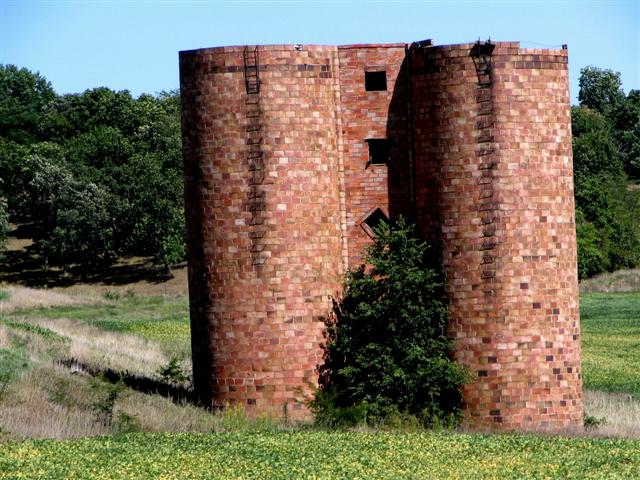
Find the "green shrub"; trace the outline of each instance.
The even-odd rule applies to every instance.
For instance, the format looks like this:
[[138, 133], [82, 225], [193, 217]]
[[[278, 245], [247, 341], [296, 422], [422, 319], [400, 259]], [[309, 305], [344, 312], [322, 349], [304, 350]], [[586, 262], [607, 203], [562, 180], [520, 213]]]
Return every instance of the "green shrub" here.
[[439, 274], [428, 262], [430, 253], [426, 244], [412, 237], [413, 229], [400, 218], [394, 226], [383, 224], [377, 229], [377, 240], [367, 251], [366, 264], [347, 274], [343, 296], [334, 306], [334, 315], [328, 325], [324, 364], [320, 368], [320, 388], [311, 406], [318, 422], [330, 425], [347, 425], [362, 422], [379, 425], [389, 418], [416, 417], [426, 426], [454, 424], [459, 417], [461, 400], [460, 388], [465, 379], [464, 370], [449, 358], [451, 343], [445, 332], [447, 313]]
[[606, 424], [606, 418], [604, 417], [599, 418], [589, 415], [585, 415], [584, 417], [584, 421], [583, 421], [585, 429], [596, 429], [600, 426]]
[[188, 372], [182, 366], [179, 358], [174, 356], [170, 360], [166, 365], [160, 367], [158, 371], [160, 375], [166, 382], [173, 383], [182, 383], [190, 380], [190, 376]]
[[103, 425], [108, 427], [112, 426], [114, 419], [114, 410], [116, 403], [126, 388], [121, 379], [118, 383], [112, 385], [101, 379], [96, 379], [92, 384], [93, 388], [98, 391], [106, 391], [104, 397], [94, 402], [91, 406], [96, 416], [97, 421]]
[[640, 263], [640, 225], [637, 220], [640, 213], [640, 200], [634, 191], [628, 188], [629, 179], [627, 175], [637, 175], [640, 155], [640, 92], [632, 91], [626, 97], [621, 87], [621, 79], [618, 73], [593, 67], [581, 69], [579, 98], [580, 105], [571, 109], [573, 141], [573, 149], [579, 277], [583, 279], [607, 271], [637, 267]]

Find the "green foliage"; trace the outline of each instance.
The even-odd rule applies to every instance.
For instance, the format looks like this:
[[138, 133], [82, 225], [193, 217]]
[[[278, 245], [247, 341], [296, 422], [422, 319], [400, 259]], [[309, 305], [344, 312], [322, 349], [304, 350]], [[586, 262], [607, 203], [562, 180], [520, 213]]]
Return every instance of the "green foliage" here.
[[[619, 73], [590, 66], [581, 70], [579, 99], [582, 106], [592, 109], [600, 113], [606, 120], [607, 126], [610, 130], [616, 147], [616, 163], [621, 162], [627, 174], [636, 178], [640, 177], [640, 91], [632, 89], [626, 97], [621, 86], [621, 78]], [[576, 132], [574, 124], [574, 135], [582, 135], [580, 131]]]
[[190, 376], [183, 367], [179, 358], [174, 356], [170, 360], [167, 364], [159, 368], [158, 372], [163, 379], [168, 382], [173, 383], [182, 383], [190, 380]]
[[640, 90], [631, 90], [625, 101], [624, 101], [613, 110], [611, 114], [619, 154], [621, 158], [626, 172], [631, 176], [635, 178], [640, 178]]
[[107, 126], [99, 126], [92, 130], [73, 137], [66, 145], [67, 157], [69, 162], [74, 165], [77, 170], [86, 172], [85, 176], [89, 178], [93, 177], [94, 181], [109, 180], [113, 168], [126, 162], [133, 153], [133, 148], [129, 141], [118, 128]]
[[24, 194], [24, 163], [29, 151], [28, 147], [19, 144], [11, 140], [0, 137], [0, 195], [6, 197], [9, 207], [15, 208], [18, 204], [20, 199]]
[[579, 83], [580, 88], [578, 98], [581, 104], [606, 115], [618, 106], [625, 98], [622, 88], [622, 83], [620, 73], [607, 69], [600, 69], [592, 66], [588, 66], [581, 69]]
[[593, 175], [603, 174], [616, 176], [622, 173], [623, 166], [621, 161], [618, 157], [612, 130], [606, 118], [597, 111], [582, 106], [572, 108], [572, 129], [574, 137], [573, 145], [574, 159], [574, 169], [575, 175], [579, 179]]
[[131, 289], [127, 289], [123, 294], [117, 291], [110, 290], [106, 290], [103, 294], [103, 296], [106, 300], [115, 301], [126, 298], [126, 299], [130, 299], [135, 297], [135, 292]]
[[80, 181], [63, 165], [57, 164], [38, 156], [30, 156], [29, 165], [33, 175], [29, 184], [31, 208], [39, 213], [39, 221], [36, 226], [35, 242], [49, 263], [57, 264], [78, 263], [85, 265], [92, 265], [112, 260], [116, 256], [112, 208], [117, 202], [105, 189], [93, 183]]
[[109, 478], [124, 479], [176, 478], [189, 479], [205, 478], [215, 480], [238, 478], [275, 480], [296, 478], [331, 479], [476, 479], [631, 479], [640, 476], [639, 440], [631, 440], [519, 435], [454, 434], [423, 432], [410, 434], [338, 432], [230, 432], [211, 435], [183, 434], [132, 434], [60, 441], [50, 440], [35, 440], [5, 443], [0, 450], [1, 478], [75, 478], [89, 480]]
[[126, 200], [119, 212], [116, 222], [120, 230], [118, 237], [120, 251], [155, 257], [158, 262], [168, 266], [179, 263], [183, 260], [185, 254], [184, 239], [185, 224], [182, 203], [182, 173], [175, 171], [167, 171], [163, 169], [160, 159], [152, 155], [145, 154], [132, 157], [128, 162], [111, 171], [113, 183], [112, 189], [118, 197]]
[[122, 381], [115, 384], [111, 384], [105, 381], [95, 380], [92, 385], [96, 390], [105, 391], [102, 397], [91, 405], [96, 415], [98, 421], [105, 426], [112, 426], [114, 417], [114, 408], [117, 401], [121, 394], [125, 391], [126, 387]]
[[0, 391], [21, 373], [30, 369], [31, 367], [31, 363], [26, 354], [19, 350], [11, 350], [0, 348]]
[[576, 201], [576, 223], [578, 238], [578, 262], [580, 278], [585, 278], [601, 272], [636, 267], [640, 261], [640, 230], [637, 220], [640, 214], [640, 204], [637, 193], [626, 190], [624, 176], [620, 180], [605, 174], [590, 176], [576, 177], [575, 197]]
[[60, 143], [79, 134], [91, 131], [98, 127], [102, 126], [118, 128], [127, 136], [135, 132], [136, 122], [135, 101], [127, 90], [118, 92], [103, 87], [85, 91], [81, 94], [69, 94], [57, 97], [49, 106], [46, 111], [40, 127], [44, 134], [53, 141]]
[[609, 259], [602, 247], [601, 240], [598, 230], [593, 223], [586, 221], [584, 215], [580, 209], [576, 209], [576, 227], [578, 258], [578, 273], [581, 280], [592, 276], [609, 269], [610, 265]]
[[584, 385], [587, 389], [627, 393], [640, 397], [640, 370], [636, 367], [640, 362], [640, 346], [637, 340], [640, 336], [640, 293], [590, 293], [581, 295], [580, 307], [582, 338], [582, 362]]
[[121, 434], [138, 432], [142, 430], [139, 422], [135, 415], [131, 415], [121, 411], [116, 413], [116, 417], [112, 424], [116, 433]]
[[0, 137], [21, 144], [30, 144], [37, 140], [39, 136], [38, 128], [44, 111], [48, 104], [54, 100], [55, 94], [49, 82], [38, 73], [33, 73], [24, 68], [19, 68], [14, 65], [0, 65]]
[[49, 340], [65, 343], [70, 343], [70, 339], [57, 333], [50, 329], [35, 324], [12, 320], [11, 319], [7, 319], [2, 322], [6, 325], [15, 329], [21, 330], [38, 335], [43, 338]]
[[[81, 94], [56, 96], [44, 78], [27, 70], [0, 66], [0, 194], [7, 197], [10, 211], [18, 213], [21, 221], [32, 222], [36, 233], [34, 240], [45, 262], [88, 266], [110, 262], [119, 256], [149, 256], [167, 267], [180, 263], [185, 257], [182, 189], [182, 169], [179, 96], [177, 92], [163, 92], [156, 96], [142, 94], [137, 100], [127, 91], [116, 92], [104, 87], [88, 90]], [[49, 185], [44, 184], [50, 174]]]
[[640, 116], [639, 95], [632, 91], [627, 99], [622, 91], [619, 74], [593, 67], [588, 67], [582, 71], [580, 96], [581, 106], [572, 108], [573, 147], [579, 278], [584, 279], [602, 272], [635, 267], [640, 264], [640, 225], [637, 220], [640, 216], [640, 195], [636, 192], [629, 190], [627, 173], [633, 172], [637, 156], [640, 152], [640, 136], [634, 137], [635, 127], [640, 133]]
[[589, 415], [585, 415], [584, 418], [584, 425], [585, 429], [593, 429], [597, 428], [602, 425], [606, 424], [606, 418], [602, 417], [603, 418], [599, 418]]
[[335, 318], [329, 323], [325, 363], [320, 369], [320, 389], [312, 407], [319, 421], [331, 424], [342, 423], [352, 424], [365, 420], [371, 423], [384, 422], [385, 418], [398, 413], [418, 416], [425, 425], [431, 426], [437, 423], [448, 423], [458, 415], [461, 401], [460, 388], [465, 379], [464, 370], [449, 358], [451, 343], [445, 332], [447, 315], [439, 274], [428, 264], [429, 252], [425, 244], [413, 238], [413, 230], [401, 219], [393, 226], [382, 224], [378, 230], [376, 242], [369, 248], [366, 261], [369, 265], [347, 273], [342, 300], [334, 305]]

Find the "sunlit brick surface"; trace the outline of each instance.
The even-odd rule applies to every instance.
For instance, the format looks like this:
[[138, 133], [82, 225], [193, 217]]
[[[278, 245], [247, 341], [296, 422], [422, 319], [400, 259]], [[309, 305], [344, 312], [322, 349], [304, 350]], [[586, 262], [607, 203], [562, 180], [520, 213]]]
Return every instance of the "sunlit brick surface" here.
[[[392, 44], [388, 45], [223, 47], [182, 52], [180, 58], [194, 382], [202, 402], [218, 406], [239, 402], [250, 414], [287, 411], [294, 418], [309, 417], [303, 400], [311, 396], [317, 381], [316, 367], [322, 356], [323, 323], [340, 288], [342, 272], [361, 263], [363, 248], [373, 240], [362, 223], [377, 207], [392, 217], [401, 214], [417, 223], [421, 236], [442, 246], [447, 291], [451, 300], [449, 333], [455, 338], [455, 358], [468, 367], [475, 380], [465, 387], [465, 422], [479, 429], [579, 429], [582, 424], [582, 394], [568, 78], [566, 50], [522, 50], [517, 43], [497, 43], [491, 59], [491, 83], [483, 86], [470, 53], [473, 44], [446, 46]], [[389, 165], [369, 165], [366, 139], [388, 139], [391, 153]], [[387, 91], [364, 91], [365, 71], [386, 71]]]
[[450, 299], [450, 332], [456, 341], [456, 359], [469, 367], [477, 380], [465, 388], [466, 422], [479, 428], [536, 429], [580, 428], [582, 424], [582, 387], [580, 361], [579, 324], [570, 121], [566, 51], [521, 50], [516, 43], [498, 43], [493, 53], [493, 84], [481, 89], [470, 53], [471, 44], [414, 51], [413, 69], [431, 72], [415, 77], [413, 93], [418, 221], [426, 237], [438, 232], [442, 241], [447, 293]]
[[181, 83], [183, 106], [186, 208], [188, 228], [189, 275], [194, 363], [194, 382], [204, 402], [219, 405], [240, 402], [248, 412], [281, 411], [286, 403], [290, 417], [306, 416], [303, 401], [316, 383], [316, 366], [321, 359], [320, 343], [331, 296], [337, 295], [342, 271], [342, 240], [340, 219], [334, 71], [335, 47], [308, 47], [299, 52], [288, 46], [259, 48], [260, 86], [259, 96], [245, 93], [243, 48], [217, 48], [184, 53], [181, 57]]

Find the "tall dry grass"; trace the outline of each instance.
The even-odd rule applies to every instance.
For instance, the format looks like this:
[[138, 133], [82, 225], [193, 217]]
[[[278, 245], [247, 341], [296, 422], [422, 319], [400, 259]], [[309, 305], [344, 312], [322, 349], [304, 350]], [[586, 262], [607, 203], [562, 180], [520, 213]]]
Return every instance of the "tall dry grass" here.
[[604, 423], [602, 423], [595, 428], [586, 430], [588, 435], [598, 436], [624, 438], [640, 438], [640, 399], [632, 397], [631, 395], [619, 393], [613, 393], [585, 390], [584, 397], [585, 413], [598, 419], [604, 419]]
[[187, 403], [177, 404], [166, 398], [155, 395], [150, 395], [129, 390], [118, 403], [115, 410], [116, 414], [124, 413], [132, 417], [136, 425], [143, 431], [158, 432], [193, 432], [208, 433], [219, 430], [218, 426], [220, 422], [213, 413], [203, 409]]
[[95, 293], [85, 292], [62, 292], [46, 289], [38, 289], [8, 285], [3, 285], [1, 288], [9, 294], [9, 299], [0, 302], [0, 314], [22, 309], [44, 307], [70, 305], [77, 305], [101, 303], [104, 300]]
[[9, 332], [7, 327], [1, 324], [0, 325], [0, 348], [7, 349], [9, 349], [12, 345], [10, 338]]
[[27, 352], [30, 359], [35, 363], [43, 363], [72, 358], [97, 370], [104, 370], [108, 369], [142, 376], [159, 378], [159, 367], [166, 365], [170, 360], [160, 345], [135, 335], [108, 331], [75, 320], [65, 319], [30, 318], [21, 320], [17, 325], [35, 325], [53, 333], [49, 336], [44, 336], [37, 332], [26, 330], [15, 325], [11, 326], [0, 324], [0, 345], [10, 348], [17, 341]]
[[67, 356], [78, 360], [83, 363], [96, 367], [132, 373], [145, 376], [157, 377], [159, 368], [167, 364], [170, 360], [158, 343], [147, 340], [135, 335], [108, 331], [70, 319], [57, 319], [33, 318], [30, 322], [50, 330], [70, 340]]
[[95, 412], [86, 406], [86, 402], [55, 401], [57, 393], [55, 388], [56, 382], [63, 378], [72, 375], [60, 367], [51, 365], [42, 367], [23, 375], [11, 384], [2, 397], [0, 404], [0, 429], [7, 434], [8, 439], [43, 438], [62, 439], [106, 434], [111, 433], [111, 429], [99, 422]]
[[588, 279], [584, 280], [580, 283], [580, 291], [583, 293], [598, 292], [608, 293], [617, 292], [640, 292], [640, 269], [635, 269], [621, 270], [610, 273], [604, 273]]
[[94, 379], [83, 373], [74, 373], [58, 365], [45, 365], [21, 376], [0, 397], [0, 432], [4, 433], [0, 440], [17, 440], [29, 438], [45, 438], [60, 439], [112, 434], [124, 428], [128, 431], [135, 430], [154, 432], [193, 432], [206, 433], [227, 431], [277, 429], [290, 429], [292, 425], [283, 423], [279, 418], [247, 419], [241, 410], [233, 407], [224, 412], [211, 412], [187, 403], [175, 403], [161, 396], [142, 393], [125, 388], [119, 391], [112, 410], [112, 423], [105, 423], [100, 407], [104, 410], [106, 394], [116, 387], [99, 379]]

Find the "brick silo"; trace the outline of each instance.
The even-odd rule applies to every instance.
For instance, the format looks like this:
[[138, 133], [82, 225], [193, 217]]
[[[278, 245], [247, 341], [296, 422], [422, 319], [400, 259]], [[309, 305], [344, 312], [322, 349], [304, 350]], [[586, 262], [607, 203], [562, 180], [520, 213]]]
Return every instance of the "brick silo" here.
[[331, 297], [337, 295], [343, 271], [342, 223], [339, 189], [339, 165], [336, 112], [336, 47], [282, 45], [253, 47], [224, 47], [181, 52], [180, 61], [189, 279], [194, 375], [194, 385], [201, 402], [215, 406], [240, 403], [249, 414], [258, 412], [280, 414], [287, 404], [289, 416], [300, 419], [308, 414], [303, 403], [316, 383], [316, 365], [321, 361], [324, 320], [331, 307]]
[[450, 333], [455, 339], [455, 358], [468, 367], [475, 380], [464, 388], [466, 423], [475, 428], [548, 430], [581, 428], [583, 418], [578, 297], [568, 75], [566, 50], [524, 50], [516, 43], [480, 43], [437, 47], [414, 45], [411, 50], [412, 96], [416, 174], [416, 202], [419, 228], [424, 236], [440, 238], [448, 293], [450, 300]]

